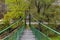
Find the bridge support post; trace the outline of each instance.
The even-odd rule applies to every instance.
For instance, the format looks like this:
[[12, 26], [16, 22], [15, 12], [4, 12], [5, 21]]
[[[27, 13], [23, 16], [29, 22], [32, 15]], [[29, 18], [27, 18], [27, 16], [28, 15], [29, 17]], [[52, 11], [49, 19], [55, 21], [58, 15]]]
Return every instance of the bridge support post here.
[[26, 22], [27, 12], [25, 9], [25, 28], [27, 26]]
[[29, 13], [29, 26], [31, 26], [31, 15]]

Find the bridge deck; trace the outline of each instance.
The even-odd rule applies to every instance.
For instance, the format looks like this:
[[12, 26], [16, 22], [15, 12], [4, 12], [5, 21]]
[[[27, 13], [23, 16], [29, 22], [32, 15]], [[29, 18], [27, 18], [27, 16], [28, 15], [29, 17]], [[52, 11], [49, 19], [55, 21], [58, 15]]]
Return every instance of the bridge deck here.
[[26, 29], [25, 31], [24, 29], [24, 32], [20, 40], [35, 40], [35, 35], [33, 35], [32, 31], [30, 29]]

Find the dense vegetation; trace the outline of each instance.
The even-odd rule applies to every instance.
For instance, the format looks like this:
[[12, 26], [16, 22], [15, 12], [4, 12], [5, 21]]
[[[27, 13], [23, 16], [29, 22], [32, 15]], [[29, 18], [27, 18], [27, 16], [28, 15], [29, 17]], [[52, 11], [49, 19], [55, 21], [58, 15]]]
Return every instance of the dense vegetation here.
[[[26, 14], [30, 14], [31, 16], [33, 16], [33, 19], [32, 20], [35, 21], [38, 20], [38, 21], [43, 23], [46, 22], [46, 23], [49, 23], [47, 25], [53, 29], [54, 29], [58, 31], [60, 30], [60, 24], [57, 24], [60, 23], [60, 18], [59, 17], [60, 17], [60, 6], [59, 5], [55, 5], [53, 4], [56, 0], [5, 0], [5, 4], [6, 4], [6, 14], [4, 16], [3, 20], [4, 20], [4, 26], [7, 26], [10, 25], [11, 23], [9, 23], [19, 19], [18, 19], [23, 18], [23, 21], [25, 18], [26, 17]], [[42, 28], [43, 31], [44, 31], [45, 34], [46, 30], [48, 30], [49, 33], [50, 30], [47, 29], [44, 29]], [[53, 32], [51, 32], [48, 35], [54, 35], [54, 33]], [[38, 28], [41, 28], [40, 23], [38, 24]], [[25, 14], [25, 13], [27, 13]], [[34, 18], [36, 18], [34, 19]], [[35, 19], [37, 19], [35, 20]]]

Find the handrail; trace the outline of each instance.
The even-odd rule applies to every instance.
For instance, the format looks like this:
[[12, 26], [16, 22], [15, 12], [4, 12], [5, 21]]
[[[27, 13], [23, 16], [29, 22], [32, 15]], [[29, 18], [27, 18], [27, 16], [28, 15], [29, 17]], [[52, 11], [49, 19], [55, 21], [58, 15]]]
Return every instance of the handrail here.
[[39, 23], [43, 26], [56, 33], [59, 35], [60, 35], [60, 32], [58, 32], [51, 28], [47, 26], [42, 23]]
[[13, 23], [8, 27], [1, 31], [0, 30], [0, 34], [12, 27], [14, 25], [18, 22], [22, 20], [22, 18]]
[[43, 26], [56, 33], [56, 34], [60, 35], [60, 32], [58, 32], [55, 30], [41, 23], [35, 18], [34, 17], [34, 16], [31, 17], [35, 19], [33, 20], [35, 20]]
[[14, 30], [14, 34], [13, 32], [12, 34], [7, 36], [4, 38], [2, 39], [5, 40], [19, 40], [20, 39], [25, 28], [24, 24], [23, 26], [15, 31]]
[[36, 40], [52, 40], [50, 38], [38, 30], [36, 29], [32, 26], [30, 26], [30, 27], [36, 38]]

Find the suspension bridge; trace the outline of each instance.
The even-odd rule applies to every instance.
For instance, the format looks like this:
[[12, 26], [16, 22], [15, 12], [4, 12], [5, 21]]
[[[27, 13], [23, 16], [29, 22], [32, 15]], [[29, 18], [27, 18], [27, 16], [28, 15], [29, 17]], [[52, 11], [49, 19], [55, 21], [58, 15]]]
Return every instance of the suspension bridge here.
[[[50, 6], [51, 3], [52, 3], [52, 2], [50, 3], [49, 2], [46, 2], [46, 3], [44, 2], [44, 0], [43, 1], [41, 1], [41, 6], [40, 6], [40, 1], [37, 0], [37, 1], [36, 0], [35, 1], [34, 0], [32, 1], [32, 0], [31, 0], [31, 2], [29, 2], [30, 0], [22, 0], [20, 1], [20, 0], [4, 0], [5, 1], [5, 4], [0, 7], [4, 7], [4, 8], [1, 8], [2, 10], [1, 11], [3, 12], [3, 10], [6, 10], [4, 11], [5, 13], [8, 13], [8, 14], [11, 13], [11, 15], [7, 16], [8, 18], [12, 16], [13, 16], [12, 18], [14, 17], [15, 18], [15, 17], [18, 17], [18, 18], [17, 18], [18, 20], [15, 21], [15, 22], [13, 22], [8, 26], [7, 27], [0, 31], [0, 40], [52, 40], [51, 37], [48, 34], [52, 32], [57, 35], [60, 36], [60, 32], [56, 31], [55, 29], [53, 29], [45, 24], [49, 24], [47, 22], [44, 22], [44, 23], [40, 22], [35, 17], [31, 15], [34, 15], [35, 12], [36, 11], [36, 13], [39, 13], [40, 10], [40, 8], [42, 12], [41, 12], [43, 16], [44, 12], [46, 13], [45, 10], [48, 12], [49, 10], [48, 10], [49, 6], [52, 7], [52, 6]], [[18, 19], [19, 18], [18, 16], [22, 16], [19, 13], [27, 13], [27, 15], [24, 16], [24, 17], [26, 16], [29, 20], [25, 20], [21, 18], [21, 19]], [[37, 28], [34, 26], [35, 24], [40, 24], [40, 26], [36, 26], [42, 28], [42, 29], [48, 29], [43, 31], [47, 31], [45, 33], [41, 31], [41, 29]], [[31, 22], [30, 18], [27, 15], [29, 15], [29, 14], [32, 16], [32, 19], [34, 19], [35, 20], [35, 22]], [[56, 15], [56, 13], [59, 15], [59, 14], [58, 14], [59, 12], [56, 12], [55, 11], [51, 13], [55, 13], [54, 15]], [[60, 5], [58, 4], [59, 2], [58, 3], [55, 3], [53, 2], [53, 5]], [[48, 15], [48, 14], [44, 15], [48, 17], [50, 14]], [[17, 28], [11, 29], [14, 26]], [[0, 22], [0, 24], [4, 24], [2, 22]], [[59, 25], [60, 23], [56, 24]], [[40, 14], [39, 14], [39, 17], [40, 17]], [[60, 40], [60, 39], [57, 39], [57, 40]], [[1, 4], [3, 4], [2, 2]], [[49, 5], [47, 3], [49, 3]], [[32, 7], [30, 8], [30, 6]], [[33, 14], [31, 14], [32, 12]], [[2, 21], [1, 19], [0, 21]], [[53, 23], [51, 23], [52, 25]], [[55, 8], [52, 8], [55, 9]], [[15, 15], [18, 15], [18, 16]], [[31, 5], [31, 4], [33, 4]], [[43, 4], [45, 4], [43, 5]], [[46, 6], [44, 7], [44, 6]], [[56, 7], [57, 8], [57, 6]], [[5, 8], [5, 7], [7, 7]], [[47, 7], [45, 8], [45, 7]], [[30, 12], [30, 11], [32, 11]], [[35, 14], [35, 15], [37, 15]], [[36, 17], [38, 17], [36, 16]], [[52, 17], [50, 16], [50, 17]], [[46, 0], [47, 1], [47, 0]], [[50, 1], [50, 0], [49, 0]], [[33, 1], [34, 1], [34, 2]], [[59, 9], [59, 8], [58, 8]], [[33, 9], [33, 10], [32, 9]], [[47, 9], [47, 10], [46, 9]], [[6, 11], [6, 12], [5, 11]], [[1, 13], [1, 12], [0, 13]], [[15, 13], [16, 13], [16, 14]], [[22, 14], [23, 15], [23, 14]], [[14, 15], [14, 16], [13, 15]], [[42, 17], [42, 16], [41, 16]], [[49, 19], [48, 19], [49, 20]], [[48, 30], [48, 31], [47, 30]], [[56, 40], [56, 39], [55, 39]]]
[[[19, 27], [6, 35], [5, 35], [6, 36], [0, 39], [0, 40], [53, 40], [49, 36], [41, 32], [42, 32], [35, 28], [34, 26], [32, 25], [33, 23], [32, 23], [29, 25], [29, 28], [26, 28], [26, 26], [25, 23], [22, 21], [22, 19], [20, 19], [10, 25], [11, 25], [1, 31], [0, 31], [0, 35], [6, 32], [6, 31], [8, 31], [8, 29], [10, 29], [12, 26], [16, 25], [16, 26], [18, 26], [20, 22], [21, 23], [22, 22], [22, 25]], [[45, 24], [41, 23], [40, 24], [43, 27], [47, 28], [49, 30], [53, 32], [56, 34], [60, 35], [60, 33], [54, 30], [55, 30], [47, 26]], [[29, 24], [29, 22], [26, 23]], [[35, 18], [36, 21], [38, 22]], [[16, 25], [17, 24], [17, 25]], [[4, 36], [4, 35], [3, 36]]]

